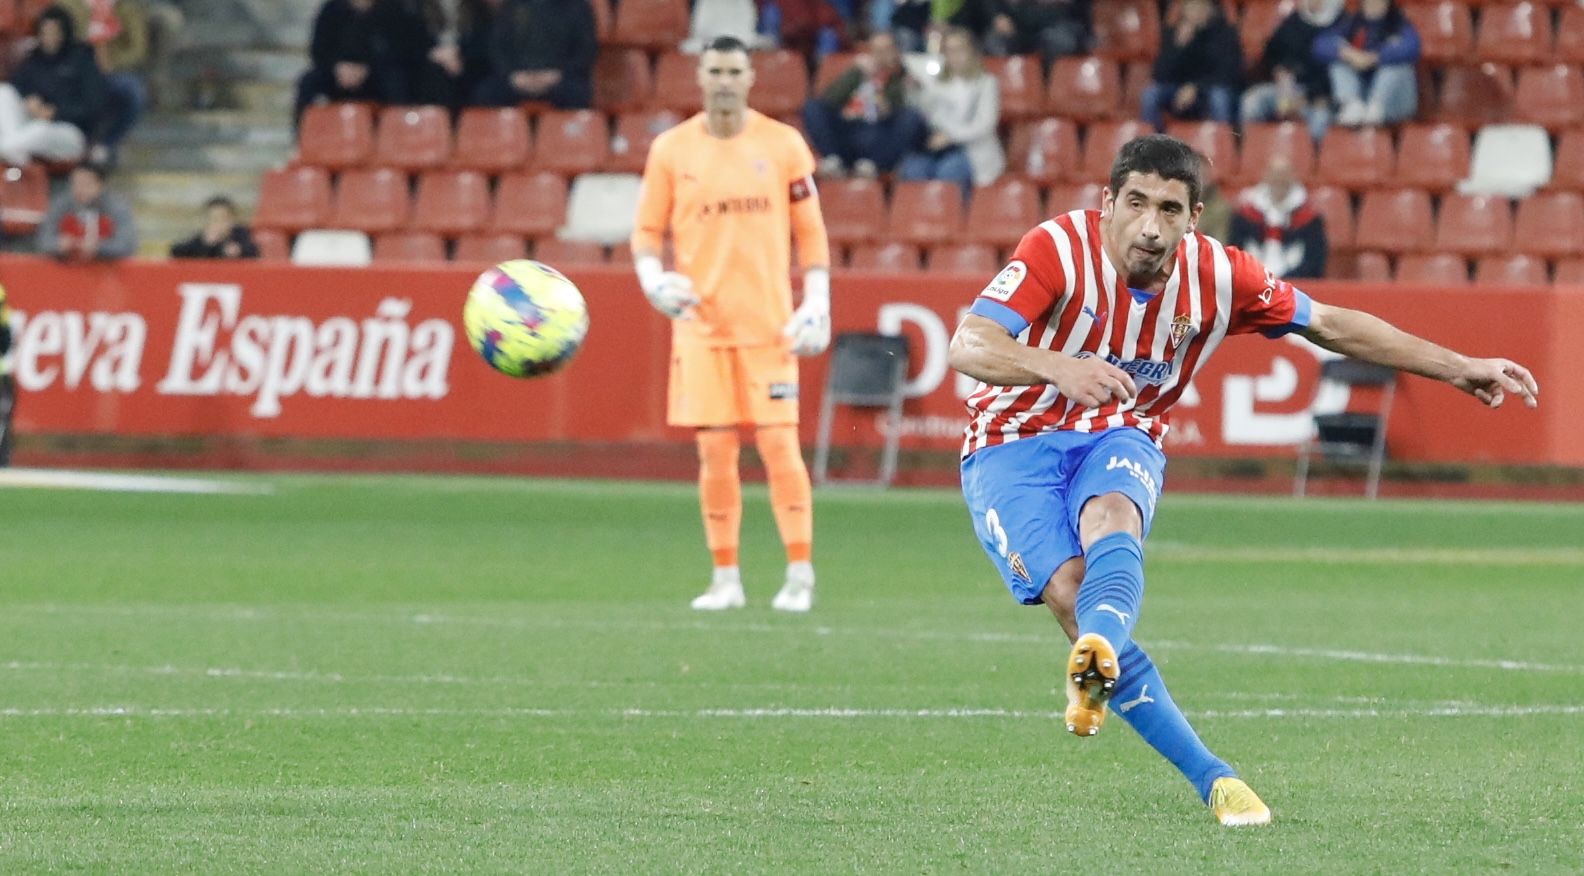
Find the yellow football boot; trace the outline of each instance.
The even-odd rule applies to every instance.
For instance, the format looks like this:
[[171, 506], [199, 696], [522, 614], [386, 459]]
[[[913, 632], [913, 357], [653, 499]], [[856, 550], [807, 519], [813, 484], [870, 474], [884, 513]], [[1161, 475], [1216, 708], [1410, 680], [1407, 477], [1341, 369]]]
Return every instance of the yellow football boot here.
[[1071, 650], [1067, 666], [1066, 681], [1067, 704], [1065, 715], [1067, 730], [1081, 737], [1096, 735], [1105, 717], [1106, 705], [1118, 680], [1120, 669], [1116, 651], [1106, 638], [1093, 632], [1079, 637]]
[[1208, 805], [1223, 826], [1259, 825], [1271, 823], [1272, 815], [1270, 809], [1246, 783], [1236, 777], [1222, 777], [1213, 783]]

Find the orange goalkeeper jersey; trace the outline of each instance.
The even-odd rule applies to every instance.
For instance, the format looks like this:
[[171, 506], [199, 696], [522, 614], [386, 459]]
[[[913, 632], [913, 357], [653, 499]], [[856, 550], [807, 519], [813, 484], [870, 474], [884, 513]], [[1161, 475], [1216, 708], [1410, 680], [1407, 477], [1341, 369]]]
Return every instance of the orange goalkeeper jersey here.
[[657, 137], [647, 159], [632, 246], [659, 253], [667, 229], [672, 236], [677, 270], [691, 279], [700, 302], [693, 319], [674, 321], [673, 342], [715, 346], [758, 346], [784, 343], [781, 333], [792, 312], [790, 269], [792, 231], [797, 225], [800, 255], [806, 265], [829, 266], [829, 255], [812, 176], [815, 167], [812, 153], [796, 129], [750, 110], [742, 132], [728, 140], [708, 134], [706, 116], [700, 113]]

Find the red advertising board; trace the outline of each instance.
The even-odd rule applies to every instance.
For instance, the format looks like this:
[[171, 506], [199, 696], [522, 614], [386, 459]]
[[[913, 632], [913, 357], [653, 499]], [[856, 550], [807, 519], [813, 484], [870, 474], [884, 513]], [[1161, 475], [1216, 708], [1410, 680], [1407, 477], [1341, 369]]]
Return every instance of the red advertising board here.
[[[308, 269], [266, 264], [129, 262], [111, 266], [67, 267], [40, 259], [0, 258], [0, 280], [11, 294], [17, 341], [11, 364], [22, 396], [16, 428], [26, 434], [647, 444], [686, 443], [688, 434], [663, 425], [669, 326], [645, 304], [630, 273], [617, 268], [572, 272], [589, 302], [592, 326], [586, 346], [564, 373], [543, 380], [513, 380], [490, 371], [468, 346], [459, 324], [461, 304], [475, 272], [459, 268]], [[1508, 355], [1532, 366], [1545, 390], [1542, 409], [1486, 411], [1451, 389], [1417, 378], [1405, 378], [1393, 421], [1391, 453], [1402, 459], [1584, 465], [1584, 389], [1569, 379], [1573, 330], [1584, 323], [1584, 289], [1472, 290], [1313, 284], [1310, 290], [1321, 301], [1373, 310], [1398, 324], [1475, 355]], [[1320, 351], [1299, 339], [1272, 340], [1235, 338], [1222, 346], [1174, 415], [1168, 446], [1176, 454], [1243, 457], [1285, 453], [1306, 434], [1312, 410], [1346, 407], [1346, 393], [1319, 392]], [[946, 367], [946, 347], [953, 326], [984, 278], [846, 274], [834, 282], [836, 329], [896, 332], [909, 338], [913, 356], [903, 446], [955, 454], [965, 418], [960, 400], [970, 387]], [[818, 358], [804, 365], [804, 437], [812, 437], [824, 365]], [[838, 432], [844, 443], [873, 443], [875, 418], [859, 415]]]

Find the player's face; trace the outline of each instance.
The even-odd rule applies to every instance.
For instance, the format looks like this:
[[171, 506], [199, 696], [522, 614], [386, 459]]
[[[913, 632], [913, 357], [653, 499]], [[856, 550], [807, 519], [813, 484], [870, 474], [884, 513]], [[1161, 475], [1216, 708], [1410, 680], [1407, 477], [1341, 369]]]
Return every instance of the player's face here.
[[1203, 203], [1190, 205], [1187, 185], [1181, 181], [1164, 179], [1154, 173], [1144, 174], [1133, 172], [1115, 194], [1107, 187], [1103, 194], [1102, 213], [1106, 220], [1105, 243], [1113, 262], [1131, 279], [1153, 278], [1161, 273], [1186, 233], [1192, 229], [1203, 209]]
[[705, 110], [713, 112], [741, 111], [747, 107], [747, 96], [754, 82], [754, 76], [747, 53], [742, 51], [720, 51], [713, 50], [702, 53], [697, 79], [703, 92]]

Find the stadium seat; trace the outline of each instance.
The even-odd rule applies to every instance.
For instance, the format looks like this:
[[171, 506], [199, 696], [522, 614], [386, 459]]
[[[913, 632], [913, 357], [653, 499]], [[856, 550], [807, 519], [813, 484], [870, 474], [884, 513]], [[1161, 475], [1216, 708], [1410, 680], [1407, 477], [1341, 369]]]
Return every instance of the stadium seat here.
[[[265, 173], [261, 181], [258, 205], [253, 220], [254, 227], [296, 232], [312, 227], [322, 227], [329, 222], [332, 204], [331, 184], [328, 172], [319, 167], [300, 166], [272, 170]], [[10, 208], [10, 185], [0, 193], [0, 208]]]
[[1442, 201], [1436, 228], [1435, 249], [1457, 255], [1474, 257], [1497, 254], [1509, 250], [1513, 241], [1512, 204], [1506, 197], [1479, 195], [1448, 195]]
[[1471, 154], [1469, 136], [1463, 128], [1447, 124], [1411, 125], [1403, 127], [1396, 166], [1396, 181], [1403, 186], [1424, 188], [1437, 192], [1449, 191], [1468, 174]]
[[1551, 179], [1552, 157], [1549, 139], [1544, 129], [1534, 125], [1492, 125], [1481, 128], [1475, 138], [1470, 164], [1469, 176], [1458, 184], [1457, 191], [1468, 194], [1493, 194], [1522, 197], [1544, 185]]
[[1541, 192], [1519, 202], [1514, 238], [1514, 248], [1521, 252], [1552, 259], [1584, 256], [1584, 196], [1576, 192]]
[[1561, 260], [1556, 266], [1554, 282], [1558, 285], [1566, 285], [1577, 286], [1584, 291], [1584, 258], [1575, 258]]
[[1093, 5], [1092, 26], [1095, 53], [1102, 57], [1123, 61], [1137, 61], [1153, 59], [1160, 46], [1160, 31], [1158, 6], [1154, 0], [1109, 0]]
[[1144, 93], [1152, 83], [1153, 75], [1153, 63], [1146, 61], [1140, 61], [1124, 65], [1122, 73], [1123, 79], [1123, 90], [1122, 105], [1135, 111], [1142, 107]]
[[[839, 77], [853, 66], [858, 55], [854, 52], [833, 52], [820, 59], [816, 69], [812, 93], [816, 95], [820, 94], [834, 83]], [[987, 68], [993, 59], [985, 58]], [[1005, 102], [1005, 91], [1002, 97]]]
[[372, 247], [368, 236], [362, 231], [313, 229], [299, 234], [294, 241], [291, 254], [292, 263], [300, 266], [361, 267], [369, 265], [372, 261]]
[[1513, 99], [1513, 77], [1510, 69], [1493, 63], [1476, 66], [1451, 66], [1444, 69], [1433, 110], [1426, 116], [1431, 119], [1472, 128], [1504, 121], [1510, 113]]
[[6, 166], [0, 173], [0, 229], [11, 235], [30, 235], [35, 232], [49, 206], [50, 194], [50, 183], [47, 170], [41, 165], [35, 163], [20, 167]]
[[1025, 232], [1044, 219], [1038, 188], [1031, 183], [1015, 177], [1004, 177], [990, 185], [977, 188], [972, 196], [968, 213], [965, 239], [971, 243], [980, 243], [998, 247], [1010, 247], [1016, 244]]
[[1584, 128], [1565, 131], [1559, 136], [1555, 154], [1555, 163], [1549, 185], [1554, 188], [1575, 191], [1584, 191]]
[[912, 181], [898, 183], [895, 188], [890, 209], [887, 234], [897, 240], [929, 246], [948, 241], [960, 235], [963, 229], [963, 206], [962, 189], [958, 184], [939, 181]]
[[933, 247], [928, 256], [929, 270], [933, 273], [950, 273], [982, 276], [988, 280], [1003, 266], [997, 257], [996, 249], [990, 245], [982, 243], [954, 243]]
[[647, 104], [652, 97], [654, 85], [648, 54], [639, 49], [606, 46], [600, 50], [593, 73], [594, 91], [594, 107], [605, 112], [619, 112], [639, 108]]
[[877, 180], [854, 179], [832, 180], [822, 183], [819, 188], [820, 202], [829, 238], [836, 243], [851, 243], [878, 240], [884, 235], [887, 219], [883, 188]]
[[1479, 60], [1510, 64], [1539, 63], [1550, 59], [1553, 41], [1549, 11], [1532, 2], [1521, 2], [1508, 5], [1489, 5], [1482, 8], [1474, 53]]
[[334, 103], [307, 107], [302, 117], [298, 138], [299, 157], [302, 163], [338, 170], [364, 165], [371, 158], [374, 149], [373, 111], [369, 105], [354, 103]]
[[445, 262], [445, 247], [443, 239], [437, 234], [421, 231], [399, 231], [380, 234], [375, 238], [373, 246], [373, 259], [374, 263], [389, 262]]
[[259, 250], [259, 259], [266, 261], [286, 261], [290, 259], [291, 241], [288, 234], [279, 230], [264, 228], [255, 228], [252, 232], [253, 239]]
[[1395, 189], [1391, 190], [1373, 190], [1364, 195], [1357, 219], [1356, 240], [1370, 248], [1394, 254], [1427, 251], [1432, 243], [1434, 230], [1430, 199], [1426, 191], [1415, 189]]
[[694, 114], [702, 110], [702, 94], [697, 82], [697, 68], [699, 61], [697, 57], [678, 52], [668, 52], [660, 56], [655, 69], [655, 84], [652, 105], [658, 108], [667, 109], [685, 116]]
[[1076, 56], [1059, 58], [1051, 68], [1045, 104], [1049, 114], [1085, 122], [1100, 119], [1129, 118], [1137, 115], [1139, 108], [1122, 106], [1123, 91], [1120, 70], [1116, 62], [1101, 58]]
[[1395, 154], [1390, 134], [1386, 130], [1372, 127], [1353, 129], [1333, 127], [1326, 134], [1321, 142], [1313, 179], [1318, 183], [1360, 190], [1382, 185], [1391, 180], [1395, 162]]
[[1175, 121], [1168, 124], [1167, 133], [1186, 142], [1198, 151], [1206, 160], [1204, 177], [1207, 182], [1228, 181], [1236, 179], [1238, 175], [1239, 159], [1236, 136], [1231, 126], [1209, 121], [1196, 122]]
[[1385, 284], [1393, 282], [1393, 275], [1390, 257], [1383, 252], [1358, 252], [1356, 259], [1356, 279], [1361, 282]]
[[1396, 282], [1443, 286], [1464, 286], [1470, 282], [1468, 262], [1460, 256], [1448, 253], [1404, 255], [1398, 264], [1395, 276]]
[[758, 111], [774, 117], [799, 114], [808, 97], [809, 70], [802, 55], [788, 50], [755, 53], [753, 60], [755, 79], [753, 103]]
[[463, 262], [481, 265], [491, 265], [506, 261], [525, 258], [528, 251], [527, 240], [522, 236], [504, 233], [465, 234], [457, 240], [452, 260], [456, 262]]
[[406, 227], [410, 214], [410, 201], [406, 174], [390, 168], [350, 170], [342, 174], [337, 189], [330, 225], [335, 228], [356, 230], [371, 233], [395, 230]]
[[1101, 121], [1090, 124], [1085, 135], [1083, 153], [1078, 179], [1103, 181], [1109, 180], [1111, 167], [1120, 148], [1134, 138], [1153, 133], [1153, 129], [1144, 122], [1137, 120], [1120, 121]]
[[848, 267], [855, 270], [879, 271], [889, 273], [912, 273], [920, 270], [921, 260], [920, 248], [912, 244], [893, 241], [885, 243], [861, 244], [853, 247], [848, 257]]
[[594, 242], [605, 246], [628, 242], [633, 230], [641, 180], [636, 174], [591, 174], [582, 174], [574, 180], [568, 197], [567, 220], [558, 235], [566, 239]]
[[484, 175], [476, 171], [432, 171], [419, 178], [410, 229], [421, 231], [427, 231], [450, 237], [482, 229], [489, 215], [491, 204], [488, 183]]
[[417, 171], [440, 167], [448, 161], [452, 153], [451, 121], [448, 111], [438, 106], [389, 106], [379, 112], [374, 157], [372, 163], [377, 166], [391, 167], [412, 171]]
[[610, 136], [607, 117], [603, 114], [592, 110], [549, 111], [539, 118], [534, 150], [534, 169], [555, 172], [569, 177], [598, 170], [606, 163], [610, 147]]
[[675, 48], [687, 37], [689, 29], [689, 6], [686, 0], [621, 0], [616, 10], [611, 36], [611, 42], [623, 46], [634, 46], [650, 50], [662, 50]]
[[1045, 85], [1041, 61], [1037, 55], [985, 59], [986, 69], [996, 77], [999, 89], [1002, 120], [1013, 122], [1037, 117], [1043, 114], [1045, 99]]
[[532, 258], [561, 269], [570, 267], [602, 265], [606, 263], [606, 255], [604, 247], [596, 243], [584, 241], [570, 241], [551, 236], [534, 239], [532, 246]]
[[1324, 216], [1328, 245], [1334, 251], [1349, 251], [1355, 247], [1355, 222], [1351, 194], [1347, 191], [1336, 187], [1318, 186], [1309, 190], [1309, 203]]
[[1543, 286], [1549, 283], [1545, 261], [1522, 253], [1502, 256], [1487, 257], [1478, 262], [1475, 273], [1475, 283], [1484, 286]]
[[1557, 31], [1555, 47], [1555, 60], [1569, 64], [1584, 64], [1584, 4], [1575, 3], [1564, 8], [1561, 12], [1560, 23]]
[[566, 181], [555, 173], [539, 172], [507, 174], [499, 180], [487, 227], [492, 232], [513, 234], [523, 237], [537, 237], [552, 234], [564, 224], [566, 212], [568, 187]]
[[1012, 128], [1008, 148], [1008, 170], [1042, 184], [1075, 179], [1081, 162], [1076, 128], [1072, 122], [1058, 118], [1047, 118], [1038, 121], [1021, 124]]
[[519, 107], [495, 108], [471, 107], [463, 111], [458, 124], [453, 165], [496, 175], [527, 166], [532, 154], [531, 133], [527, 116]]
[[614, 12], [612, 6], [612, 0], [589, 0], [595, 18], [597, 41], [601, 43], [609, 42], [612, 34], [614, 23]]
[[679, 114], [666, 110], [641, 110], [624, 114], [617, 118], [615, 134], [611, 140], [610, 157], [604, 169], [611, 172], [641, 173], [644, 168], [650, 147], [657, 136], [680, 122], [682, 118]]
[[1050, 189], [1047, 199], [1047, 212], [1052, 216], [1058, 216], [1076, 210], [1100, 210], [1103, 190], [1103, 183], [1097, 182], [1067, 185], [1054, 186]]
[[1433, 64], [1466, 61], [1474, 55], [1474, 26], [1469, 6], [1458, 0], [1439, 0], [1436, 2], [1409, 4], [1401, 7], [1420, 35], [1423, 60]]
[[1514, 102], [1515, 119], [1541, 125], [1553, 131], [1584, 124], [1584, 76], [1579, 67], [1563, 64], [1551, 64], [1525, 68], [1520, 71]]
[[1237, 175], [1232, 182], [1240, 187], [1257, 183], [1267, 168], [1271, 156], [1278, 153], [1286, 154], [1291, 160], [1299, 179], [1307, 180], [1312, 177], [1314, 148], [1307, 126], [1296, 122], [1254, 123], [1245, 125]]

